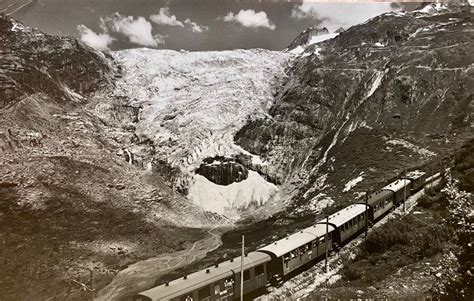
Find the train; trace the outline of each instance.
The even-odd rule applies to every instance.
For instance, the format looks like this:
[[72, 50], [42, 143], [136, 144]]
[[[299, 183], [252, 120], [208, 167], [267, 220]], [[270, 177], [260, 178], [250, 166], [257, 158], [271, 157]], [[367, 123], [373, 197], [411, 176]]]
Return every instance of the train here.
[[391, 210], [398, 206], [410, 196], [420, 190], [430, 181], [424, 172], [414, 171], [399, 179], [368, 195], [362, 200], [350, 205], [318, 222], [311, 226], [244, 255], [242, 268], [242, 257], [233, 258], [202, 270], [139, 293], [132, 297], [133, 301], [156, 301], [160, 300], [179, 301], [221, 301], [240, 300], [241, 273], [243, 272], [243, 297], [247, 301], [254, 292], [265, 290], [268, 286], [280, 284], [306, 266], [314, 264], [323, 259], [327, 252], [336, 251], [366, 229], [378, 221]]

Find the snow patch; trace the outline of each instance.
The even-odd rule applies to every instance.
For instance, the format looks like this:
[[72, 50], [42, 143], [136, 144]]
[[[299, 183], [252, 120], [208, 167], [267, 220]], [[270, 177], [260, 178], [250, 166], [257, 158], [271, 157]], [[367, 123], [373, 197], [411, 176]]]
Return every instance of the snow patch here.
[[312, 199], [308, 205], [308, 209], [312, 212], [317, 213], [321, 212], [323, 209], [333, 205], [335, 203], [333, 199], [329, 197], [328, 198], [325, 194], [321, 194]]
[[297, 55], [302, 54], [305, 50], [305, 48], [300, 45], [297, 46], [297, 47], [289, 51], [289, 53], [295, 54]]
[[13, 25], [11, 29], [10, 30], [14, 32], [25, 31], [25, 26], [24, 28], [23, 24], [12, 21]]
[[307, 190], [303, 196], [305, 198], [306, 198], [312, 193], [319, 190], [319, 191], [323, 190], [328, 187], [325, 184], [328, 174], [321, 174], [315, 181], [311, 186], [311, 188]]
[[353, 179], [346, 183], [344, 188], [343, 191], [343, 192], [347, 192], [351, 190], [354, 187], [360, 182], [364, 179], [362, 175], [359, 175], [357, 178]]
[[377, 71], [375, 77], [375, 78], [372, 83], [371, 87], [366, 96], [365, 99], [367, 99], [372, 96], [375, 91], [379, 88], [383, 78], [388, 71], [389, 70], [384, 70], [386, 71]]
[[339, 35], [339, 33], [328, 33], [330, 34], [316, 35], [312, 36], [310, 40], [303, 46], [299, 45], [295, 48], [289, 51], [289, 53], [297, 55], [301, 55], [299, 56], [304, 57], [314, 54], [319, 55], [322, 48], [318, 47], [316, 47], [314, 51], [307, 51], [308, 47], [311, 45], [319, 43], [333, 38]]
[[85, 98], [81, 95], [72, 90], [68, 87], [66, 85], [62, 85], [62, 87], [66, 93], [70, 96], [72, 100], [76, 101], [80, 101], [84, 99]]
[[442, 3], [433, 3], [426, 6], [419, 10], [415, 10], [414, 12], [425, 13], [431, 13], [443, 11], [448, 9], [447, 5], [446, 5]]
[[215, 184], [203, 176], [199, 175], [195, 175], [194, 180], [189, 189], [189, 198], [196, 204], [208, 211], [214, 212], [225, 215], [230, 219], [234, 219], [238, 218], [238, 210], [247, 209], [251, 206], [259, 207], [276, 196], [279, 190], [275, 185], [266, 181], [261, 175], [254, 171], [249, 171], [248, 178], [240, 182], [233, 183], [227, 186]]
[[419, 147], [407, 141], [399, 139], [391, 139], [386, 141], [386, 143], [393, 145], [399, 145], [411, 150], [414, 152], [427, 157], [433, 156], [437, 155], [433, 152], [427, 149]]
[[308, 43], [308, 46], [314, 44], [318, 43], [334, 38], [340, 34], [338, 33], [330, 33], [328, 34], [312, 36]]
[[414, 10], [413, 13], [417, 14], [422, 14], [421, 16], [417, 16], [417, 18], [423, 17], [424, 14], [437, 15], [443, 13], [443, 11], [449, 10], [448, 6], [446, 4], [442, 3], [434, 3], [427, 5], [419, 10]]

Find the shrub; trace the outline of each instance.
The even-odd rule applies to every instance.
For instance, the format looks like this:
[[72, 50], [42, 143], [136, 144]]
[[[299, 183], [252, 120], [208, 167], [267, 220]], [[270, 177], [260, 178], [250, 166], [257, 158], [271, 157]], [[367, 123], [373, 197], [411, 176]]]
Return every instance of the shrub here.
[[446, 243], [451, 237], [452, 230], [444, 225], [422, 221], [410, 215], [404, 217], [390, 220], [384, 225], [373, 230], [367, 238], [366, 242], [361, 245], [361, 253], [352, 263], [342, 258], [344, 266], [342, 273], [343, 278], [348, 281], [364, 281], [370, 285], [385, 278], [389, 274], [402, 267], [413, 263], [423, 258], [430, 257], [437, 254], [442, 251]]

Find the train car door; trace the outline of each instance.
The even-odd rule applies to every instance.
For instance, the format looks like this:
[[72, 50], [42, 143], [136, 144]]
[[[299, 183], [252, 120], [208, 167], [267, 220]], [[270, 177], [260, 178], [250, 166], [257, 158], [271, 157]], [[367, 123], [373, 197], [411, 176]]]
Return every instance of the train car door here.
[[261, 264], [257, 266], [256, 266], [254, 270], [255, 277], [257, 285], [259, 288], [265, 286], [267, 282], [266, 279], [266, 274], [265, 270], [266, 270], [265, 264]]

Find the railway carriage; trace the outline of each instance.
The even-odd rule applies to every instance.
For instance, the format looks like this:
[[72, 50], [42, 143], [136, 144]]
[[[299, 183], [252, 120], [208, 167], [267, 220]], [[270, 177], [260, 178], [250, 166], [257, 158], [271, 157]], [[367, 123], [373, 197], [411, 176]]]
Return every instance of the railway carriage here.
[[[334, 244], [340, 247], [346, 242], [353, 236], [360, 231], [365, 228], [367, 224], [366, 222], [368, 207], [364, 204], [353, 204], [329, 216], [327, 223], [335, 228], [332, 238]], [[317, 224], [326, 224], [326, 220], [321, 221]]]
[[[269, 265], [269, 269], [274, 276], [278, 275], [285, 276], [302, 266], [326, 253], [326, 247], [330, 250], [332, 249], [332, 234], [335, 228], [331, 225], [314, 224], [313, 226], [309, 227], [257, 250], [258, 252], [262, 252], [268, 254], [272, 257], [272, 261]], [[326, 230], [328, 234], [328, 238], [326, 241]]]
[[407, 179], [399, 179], [382, 188], [382, 190], [386, 190], [390, 191], [394, 193], [394, 199], [393, 201], [395, 206], [397, 206], [410, 196], [411, 181]]
[[[160, 300], [179, 301], [195, 301], [199, 300], [208, 301], [224, 301], [238, 299], [240, 298], [241, 257], [237, 257], [208, 268], [156, 287], [140, 293], [134, 296], [134, 301], [156, 301]], [[268, 284], [267, 265], [271, 260], [270, 255], [260, 252], [250, 252], [244, 258], [244, 283], [243, 287], [244, 295], [264, 287]]]
[[410, 190], [411, 194], [415, 193], [423, 188], [426, 181], [426, 173], [424, 172], [417, 171], [413, 171], [409, 173], [408, 173], [406, 177], [403, 178], [410, 180], [411, 181]]
[[[368, 196], [367, 203], [369, 205], [369, 209], [368, 213], [369, 221], [373, 222], [377, 220], [384, 215], [394, 207], [394, 198], [395, 196], [392, 190], [380, 190], [375, 192]], [[365, 204], [365, 200], [364, 202], [359, 202], [359, 204]]]

